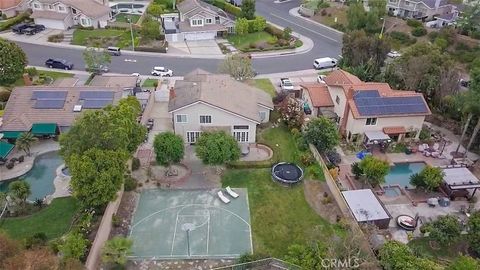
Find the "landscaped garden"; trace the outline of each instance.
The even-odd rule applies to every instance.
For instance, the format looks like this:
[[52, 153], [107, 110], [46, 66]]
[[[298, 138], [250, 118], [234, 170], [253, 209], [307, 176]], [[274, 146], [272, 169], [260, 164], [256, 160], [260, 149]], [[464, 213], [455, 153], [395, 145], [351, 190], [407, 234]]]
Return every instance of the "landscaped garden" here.
[[0, 225], [0, 229], [6, 231], [12, 238], [21, 239], [34, 235], [36, 233], [45, 233], [48, 239], [58, 238], [69, 230], [74, 216], [78, 212], [79, 206], [76, 199], [69, 197], [67, 198], [58, 198], [53, 200], [50, 205], [44, 206], [45, 208], [29, 216], [14, 218], [10, 218], [2, 219]]
[[124, 47], [131, 45], [131, 38], [130, 31], [125, 30], [109, 29], [98, 29], [92, 30], [80, 29], [76, 29], [73, 34], [72, 44], [77, 45], [88, 46], [92, 46], [97, 44], [101, 47], [115, 46]]
[[266, 48], [270, 45], [275, 44], [277, 41], [276, 37], [264, 31], [259, 32], [249, 33], [248, 33], [244, 35], [232, 35], [227, 38], [229, 42], [241, 51], [249, 49], [251, 44], [255, 49], [255, 46], [260, 45], [259, 43], [261, 43], [266, 46], [264, 47]]
[[130, 19], [132, 24], [133, 24], [137, 23], [141, 16], [136, 14], [129, 14], [121, 13], [116, 16], [115, 17], [115, 21], [118, 22], [129, 23], [129, 19]]

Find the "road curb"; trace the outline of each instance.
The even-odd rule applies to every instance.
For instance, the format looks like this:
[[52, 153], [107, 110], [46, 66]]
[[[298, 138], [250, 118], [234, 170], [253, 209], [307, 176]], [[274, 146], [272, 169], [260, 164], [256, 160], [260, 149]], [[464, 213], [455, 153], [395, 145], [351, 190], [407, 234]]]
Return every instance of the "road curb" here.
[[325, 28], [338, 34], [344, 35], [343, 34], [345, 33], [331, 27], [315, 21], [309, 18], [303, 16], [299, 14], [298, 9], [299, 11], [299, 7], [297, 7], [289, 10], [289, 14], [292, 16], [300, 18], [306, 21], [310, 22], [319, 26]]

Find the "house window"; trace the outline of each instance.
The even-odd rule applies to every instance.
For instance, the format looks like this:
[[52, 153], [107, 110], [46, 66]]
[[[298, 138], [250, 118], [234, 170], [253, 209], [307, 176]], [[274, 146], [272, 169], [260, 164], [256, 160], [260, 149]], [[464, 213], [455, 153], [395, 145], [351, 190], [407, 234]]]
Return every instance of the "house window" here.
[[203, 23], [201, 19], [192, 19], [191, 24], [193, 26], [199, 26], [203, 25]]
[[339, 104], [340, 104], [340, 100], [339, 96], [336, 96], [336, 103]]
[[178, 114], [177, 116], [176, 114], [176, 122], [179, 123], [187, 123], [187, 115], [182, 114]]
[[377, 118], [367, 118], [366, 121], [366, 125], [369, 126], [369, 125], [371, 126], [376, 125], [377, 121]]
[[48, 5], [48, 9], [53, 10], [54, 10], [54, 6], [52, 5]]
[[265, 121], [267, 116], [267, 112], [265, 111], [260, 111], [259, 114], [261, 121]]
[[72, 12], [73, 14], [77, 14], [77, 10], [73, 8], [72, 7]]
[[61, 11], [65, 11], [65, 7], [63, 6], [58, 6], [58, 10]]
[[198, 139], [200, 136], [201, 132], [197, 131], [190, 131], [186, 133], [187, 143], [196, 143]]
[[85, 18], [81, 18], [81, 24], [85, 26], [89, 26], [90, 24], [90, 20]]
[[212, 24], [213, 22], [214, 21], [210, 18], [207, 18], [205, 22], [207, 24]]
[[410, 2], [406, 1], [405, 2], [405, 6], [410, 6]]
[[201, 115], [200, 118], [200, 123], [204, 124], [205, 123], [211, 123], [211, 116], [209, 115]]
[[235, 125], [234, 124], [233, 129], [237, 130], [240, 129], [244, 130], [245, 129], [249, 129], [249, 126], [247, 125]]
[[38, 3], [34, 3], [33, 5], [35, 9], [40, 9], [40, 5]]
[[234, 131], [233, 133], [233, 137], [239, 142], [248, 142], [249, 138], [249, 132], [247, 131]]
[[234, 27], [233, 26], [229, 26], [228, 28], [227, 26], [227, 32], [231, 34], [234, 33]]

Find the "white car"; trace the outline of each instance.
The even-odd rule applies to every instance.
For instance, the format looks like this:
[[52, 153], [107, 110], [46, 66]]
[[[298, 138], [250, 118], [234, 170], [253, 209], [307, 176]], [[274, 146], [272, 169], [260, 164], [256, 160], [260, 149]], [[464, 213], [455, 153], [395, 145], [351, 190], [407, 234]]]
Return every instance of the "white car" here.
[[401, 56], [401, 53], [400, 53], [396, 51], [393, 50], [388, 53], [387, 54], [388, 57], [392, 58], [396, 58]]
[[164, 76], [168, 77], [173, 76], [173, 71], [167, 68], [163, 67], [154, 67], [151, 72], [151, 75], [155, 76], [159, 76], [164, 77]]
[[288, 78], [281, 78], [280, 81], [280, 85], [281, 89], [285, 91], [289, 91], [294, 90], [294, 86], [290, 79]]
[[320, 83], [325, 83], [324, 78], [325, 80], [326, 75], [318, 75], [317, 78], [317, 82]]
[[140, 74], [138, 73], [132, 73], [131, 76], [140, 77]]

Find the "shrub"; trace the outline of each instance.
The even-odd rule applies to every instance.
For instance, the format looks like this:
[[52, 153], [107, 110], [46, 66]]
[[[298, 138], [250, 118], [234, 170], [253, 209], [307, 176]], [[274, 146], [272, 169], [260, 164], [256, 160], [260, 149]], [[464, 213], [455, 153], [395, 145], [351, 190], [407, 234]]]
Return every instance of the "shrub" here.
[[22, 155], [18, 157], [18, 159], [19, 163], [25, 162], [24, 161], [24, 157], [25, 159], [24, 155]]
[[286, 46], [290, 43], [286, 40], [284, 39], [278, 39], [277, 42], [278, 45], [281, 46]]
[[322, 17], [323, 16], [326, 16], [327, 14], [327, 13], [326, 9], [322, 9], [320, 13]]
[[421, 27], [417, 27], [415, 28], [411, 31], [412, 35], [416, 37], [420, 37], [425, 35], [427, 34], [427, 30], [422, 26]]
[[396, 40], [402, 44], [407, 45], [411, 45], [417, 42], [415, 38], [411, 38], [408, 34], [401, 32], [395, 31], [393, 31], [389, 34], [392, 39]]
[[64, 38], [64, 34], [60, 33], [62, 34], [57, 34], [48, 36], [48, 42], [58, 43], [62, 41]]
[[136, 187], [136, 182], [134, 178], [132, 176], [128, 175], [125, 177], [124, 190], [127, 191], [131, 191], [135, 189]]
[[283, 29], [283, 38], [287, 40], [289, 40], [291, 38], [292, 30], [291, 28], [287, 27]]
[[321, 167], [317, 165], [318, 166], [311, 166], [310, 169], [311, 173], [314, 178], [318, 179], [322, 178], [323, 174], [322, 168]]
[[131, 167], [132, 171], [135, 171], [139, 169], [140, 167], [140, 160], [138, 158], [134, 157], [133, 159], [132, 157], [132, 163]]
[[444, 172], [440, 169], [441, 168], [428, 166], [424, 168], [418, 173], [411, 175], [410, 179], [410, 183], [415, 186], [418, 187], [422, 187], [429, 191], [433, 191], [437, 189], [441, 184], [443, 182], [444, 174]]
[[120, 217], [118, 215], [114, 214], [112, 217], [112, 226], [114, 227], [118, 227], [120, 226], [122, 221]]
[[305, 153], [300, 157], [301, 161], [301, 162], [304, 166], [308, 166], [312, 165], [315, 161], [315, 160], [312, 154], [308, 152], [306, 153]]
[[265, 28], [265, 32], [266, 32], [278, 38], [279, 39], [283, 38], [284, 33], [282, 32], [284, 31], [272, 25], [267, 23], [267, 26]]
[[31, 77], [37, 76], [38, 74], [38, 70], [34, 67], [27, 67], [29, 68], [25, 68], [25, 72]]
[[354, 176], [357, 180], [362, 176], [363, 172], [362, 168], [361, 168], [359, 163], [358, 162], [354, 162], [351, 166], [351, 171]]
[[29, 14], [26, 12], [19, 15], [4, 22], [0, 25], [0, 31], [3, 31], [8, 29], [13, 26], [22, 22], [28, 19], [29, 18]]
[[414, 28], [421, 27], [422, 27], [422, 22], [414, 19], [407, 19], [407, 25]]
[[27, 237], [24, 242], [25, 248], [29, 249], [36, 246], [42, 246], [46, 244], [48, 239], [45, 233], [41, 232], [37, 232], [31, 236]]
[[427, 129], [423, 129], [420, 131], [419, 138], [422, 142], [423, 141], [429, 140], [431, 138], [431, 134], [429, 130]]
[[6, 168], [10, 170], [10, 169], [14, 168], [14, 162], [9, 162], [5, 165], [6, 167]]
[[8, 101], [9, 98], [11, 94], [11, 92], [6, 90], [0, 90], [0, 102], [4, 102]]
[[346, 27], [342, 24], [340, 23], [336, 23], [332, 25], [332, 29], [333, 28], [339, 31], [344, 32], [346, 31]]

